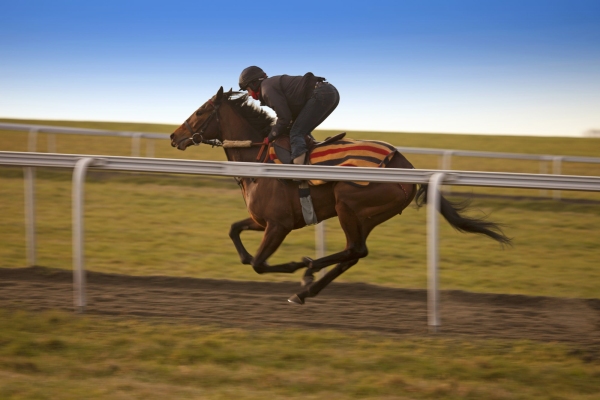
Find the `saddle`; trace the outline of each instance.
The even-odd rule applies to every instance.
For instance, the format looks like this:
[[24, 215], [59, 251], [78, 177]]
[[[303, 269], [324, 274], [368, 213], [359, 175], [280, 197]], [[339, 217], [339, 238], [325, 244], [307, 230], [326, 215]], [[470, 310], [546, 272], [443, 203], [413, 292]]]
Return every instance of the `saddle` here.
[[[282, 136], [277, 138], [276, 138], [272, 145], [278, 160], [284, 164], [292, 164], [290, 140], [289, 136]], [[316, 148], [327, 145], [342, 139], [345, 137], [346, 133], [344, 132], [327, 138], [323, 141], [317, 142], [311, 135], [307, 135], [305, 139], [308, 151], [305, 163], [308, 163], [310, 159], [310, 154]]]
[[[353, 167], [362, 167], [385, 168], [397, 152], [397, 150], [393, 145], [381, 141], [346, 139], [343, 133], [327, 139], [322, 142], [306, 141], [309, 149], [305, 164], [311, 165]], [[281, 137], [269, 145], [267, 157], [267, 162], [278, 164], [286, 164], [291, 162], [291, 158], [289, 142], [289, 137]], [[319, 180], [310, 180], [309, 184], [314, 186], [326, 183], [325, 181]], [[354, 182], [346, 182], [358, 186], [367, 186], [369, 182]]]

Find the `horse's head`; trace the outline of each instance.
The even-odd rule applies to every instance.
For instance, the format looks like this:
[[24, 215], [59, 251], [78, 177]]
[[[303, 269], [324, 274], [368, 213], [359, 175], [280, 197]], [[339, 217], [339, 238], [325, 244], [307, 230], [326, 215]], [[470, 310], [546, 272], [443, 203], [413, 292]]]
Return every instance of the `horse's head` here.
[[227, 94], [224, 95], [223, 87], [221, 87], [215, 96], [210, 99], [199, 108], [179, 127], [170, 136], [172, 146], [180, 150], [184, 150], [191, 145], [197, 145], [204, 143], [215, 145], [222, 141], [220, 128], [219, 113], [219, 109]]

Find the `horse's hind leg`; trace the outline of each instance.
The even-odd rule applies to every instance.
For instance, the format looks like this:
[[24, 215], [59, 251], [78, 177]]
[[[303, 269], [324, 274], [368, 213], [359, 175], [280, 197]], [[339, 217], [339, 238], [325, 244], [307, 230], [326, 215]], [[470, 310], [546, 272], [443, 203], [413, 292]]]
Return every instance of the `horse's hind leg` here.
[[306, 287], [305, 290], [291, 297], [288, 301], [298, 304], [304, 304], [306, 298], [315, 296], [324, 288], [336, 278], [358, 262], [360, 258], [365, 257], [368, 253], [366, 242], [369, 235], [374, 228], [383, 222], [396, 215], [399, 211], [393, 208], [372, 216], [366, 219], [359, 219], [346, 207], [339, 206], [337, 210], [346, 212], [339, 214], [341, 225], [346, 235], [347, 240], [346, 251], [347, 256], [355, 255], [355, 257], [340, 261], [336, 267], [335, 267], [319, 280], [310, 285], [312, 276], [315, 272], [326, 266], [324, 262], [318, 263], [324, 259], [317, 260], [309, 265], [303, 279], [303, 283]]
[[323, 277], [313, 284], [309, 286], [303, 291], [299, 293], [294, 295], [288, 299], [289, 302], [301, 305], [305, 303], [305, 299], [308, 297], [314, 297], [318, 295], [318, 293], [335, 279], [355, 264], [360, 260], [356, 259], [354, 260], [348, 261], [340, 263], [333, 268], [329, 271]]
[[315, 260], [306, 257], [302, 260], [307, 264], [310, 271], [305, 274], [305, 278], [309, 276], [311, 272], [316, 272], [328, 266], [366, 257], [369, 253], [366, 244], [366, 237], [372, 228], [364, 230], [364, 221], [359, 218], [351, 208], [341, 202], [336, 205], [336, 209], [341, 227], [345, 234], [347, 243], [344, 250]]
[[229, 234], [240, 257], [242, 264], [248, 265], [252, 263], [253, 257], [248, 252], [244, 246], [241, 240], [240, 236], [241, 232], [246, 230], [259, 231], [263, 231], [266, 229], [257, 223], [251, 218], [247, 218], [247, 219], [233, 223], [231, 226]]
[[[341, 201], [336, 208], [338, 212], [340, 224], [346, 236], [346, 247], [344, 251], [332, 255], [308, 262], [308, 267], [302, 279], [302, 286], [307, 287], [304, 291], [290, 298], [289, 301], [299, 304], [303, 304], [306, 297], [311, 297], [316, 296], [319, 292], [336, 278], [352, 266], [357, 263], [359, 259], [368, 256], [368, 250], [366, 244], [366, 240], [370, 232], [378, 222], [374, 224], [364, 221], [357, 217], [353, 210]], [[321, 278], [317, 282], [313, 283], [314, 273], [334, 263], [338, 264]]]
[[385, 221], [401, 213], [404, 208], [411, 202], [414, 196], [413, 185], [393, 184], [373, 184], [372, 189], [357, 189], [347, 185], [339, 184], [336, 188], [336, 196], [337, 200], [336, 209], [341, 226], [346, 235], [347, 245], [344, 250], [315, 260], [306, 257], [302, 260], [308, 264], [308, 268], [303, 278], [303, 285], [309, 285], [312, 281], [312, 274], [330, 265], [341, 263], [368, 256], [368, 250], [366, 244], [366, 239], [373, 228]]

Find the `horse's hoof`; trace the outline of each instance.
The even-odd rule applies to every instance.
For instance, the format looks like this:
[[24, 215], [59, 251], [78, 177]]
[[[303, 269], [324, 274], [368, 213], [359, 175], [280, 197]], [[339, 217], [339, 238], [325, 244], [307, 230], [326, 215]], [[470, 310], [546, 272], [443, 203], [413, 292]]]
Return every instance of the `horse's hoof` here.
[[299, 305], [303, 305], [304, 304], [304, 300], [302, 299], [297, 295], [294, 295], [288, 299], [288, 302]]

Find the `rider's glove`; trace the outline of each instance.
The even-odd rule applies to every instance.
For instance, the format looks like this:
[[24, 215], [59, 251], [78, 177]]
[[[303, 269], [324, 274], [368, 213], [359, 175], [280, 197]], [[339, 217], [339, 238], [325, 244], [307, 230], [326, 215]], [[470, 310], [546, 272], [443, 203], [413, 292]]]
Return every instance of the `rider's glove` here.
[[274, 141], [277, 135], [277, 132], [275, 131], [271, 131], [268, 136], [268, 138], [269, 142], [270, 142]]

